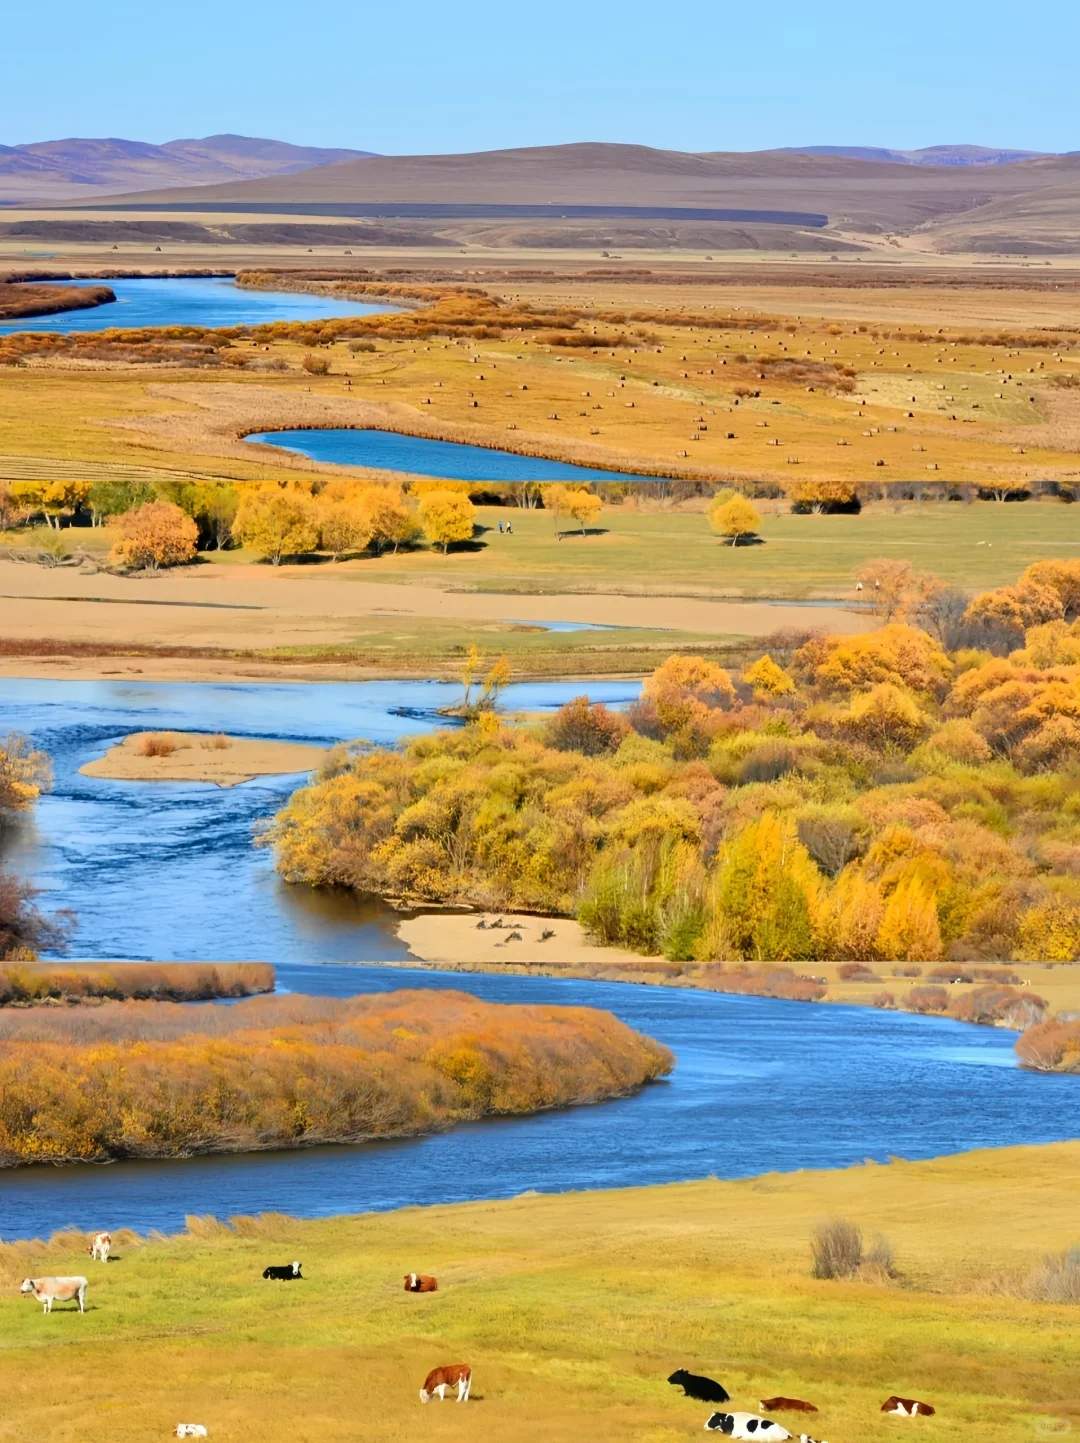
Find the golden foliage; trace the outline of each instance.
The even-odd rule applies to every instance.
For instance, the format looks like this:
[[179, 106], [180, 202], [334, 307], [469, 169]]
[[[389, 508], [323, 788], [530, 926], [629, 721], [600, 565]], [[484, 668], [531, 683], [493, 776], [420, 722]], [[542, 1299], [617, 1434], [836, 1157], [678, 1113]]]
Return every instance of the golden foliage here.
[[229, 1008], [197, 1009], [169, 1002], [113, 1003], [69, 1013], [42, 1009], [0, 1014], [0, 1165], [178, 1156], [415, 1135], [492, 1113], [525, 1113], [622, 1095], [669, 1072], [673, 1060], [665, 1048], [636, 1033], [608, 1013], [582, 1008], [507, 1006], [480, 1002], [463, 994], [425, 991], [339, 999], [295, 997], [250, 1000]]

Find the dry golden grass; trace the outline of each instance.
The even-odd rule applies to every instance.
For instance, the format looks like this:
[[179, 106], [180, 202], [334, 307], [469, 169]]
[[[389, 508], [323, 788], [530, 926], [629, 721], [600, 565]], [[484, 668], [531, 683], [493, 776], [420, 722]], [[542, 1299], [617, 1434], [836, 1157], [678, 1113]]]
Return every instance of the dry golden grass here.
[[[83, 1443], [89, 1417], [117, 1443], [164, 1438], [179, 1420], [204, 1422], [218, 1443], [394, 1442], [415, 1432], [450, 1442], [669, 1443], [699, 1435], [709, 1407], [683, 1399], [663, 1381], [678, 1365], [719, 1378], [743, 1407], [776, 1392], [816, 1401], [815, 1437], [881, 1443], [915, 1427], [924, 1443], [952, 1443], [961, 1431], [990, 1443], [1059, 1436], [1080, 1425], [1080, 1336], [1074, 1307], [1025, 1301], [1016, 1295], [1043, 1257], [1076, 1243], [1080, 1144], [975, 1153], [941, 1160], [604, 1193], [574, 1194], [306, 1222], [274, 1216], [224, 1225], [194, 1218], [185, 1236], [142, 1242], [112, 1225], [119, 1261], [91, 1266], [82, 1234], [0, 1247], [2, 1439]], [[816, 1226], [843, 1216], [892, 1243], [900, 1276], [894, 1283], [816, 1281], [810, 1275], [810, 1240]], [[89, 1274], [89, 1310], [83, 1318], [62, 1307], [49, 1318], [14, 1291], [21, 1276], [49, 1271]], [[430, 1366], [461, 1360], [475, 1367], [475, 1402], [420, 1409], [416, 1389]], [[928, 1398], [939, 1414], [905, 1427], [877, 1411], [892, 1391]], [[306, 1280], [286, 1286], [262, 1282], [262, 1267], [294, 1258], [302, 1260]], [[441, 1291], [422, 1298], [403, 1293], [400, 1276], [413, 1268], [436, 1273]]]
[[[244, 477], [318, 469], [296, 459], [251, 454], [236, 439], [237, 433], [293, 424], [371, 424], [654, 473], [789, 483], [816, 476], [884, 482], [1076, 476], [1080, 397], [1049, 382], [1055, 375], [1080, 373], [1075, 319], [1034, 292], [1028, 325], [1022, 325], [1026, 293], [1011, 294], [1008, 322], [994, 324], [983, 299], [974, 308], [963, 285], [896, 293], [826, 288], [757, 293], [682, 286], [635, 287], [595, 279], [500, 286], [510, 307], [520, 298], [593, 310], [575, 330], [621, 331], [631, 346], [568, 350], [523, 333], [500, 339], [376, 339], [375, 350], [354, 352], [341, 340], [318, 353], [331, 364], [328, 376], [309, 376], [300, 365], [311, 341], [235, 342], [232, 357], [254, 368], [283, 362], [287, 372], [229, 371], [228, 381], [198, 373], [39, 364], [6, 375], [0, 398], [0, 455], [71, 456], [144, 463]], [[851, 393], [808, 380], [807, 366], [851, 372]], [[641, 317], [612, 326], [613, 310]], [[759, 305], [763, 298], [785, 311], [772, 316]]]

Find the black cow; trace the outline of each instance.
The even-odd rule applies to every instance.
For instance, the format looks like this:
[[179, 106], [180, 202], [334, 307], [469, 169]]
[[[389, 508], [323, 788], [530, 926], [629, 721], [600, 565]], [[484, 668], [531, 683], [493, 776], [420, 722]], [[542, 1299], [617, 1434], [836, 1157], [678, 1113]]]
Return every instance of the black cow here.
[[301, 1266], [300, 1262], [296, 1261], [286, 1265], [270, 1265], [265, 1268], [262, 1275], [263, 1279], [285, 1281], [297, 1279], [302, 1279]]
[[678, 1369], [666, 1381], [672, 1385], [682, 1387], [685, 1396], [699, 1401], [713, 1403], [726, 1403], [730, 1396], [724, 1387], [710, 1378], [693, 1374], [684, 1369]]

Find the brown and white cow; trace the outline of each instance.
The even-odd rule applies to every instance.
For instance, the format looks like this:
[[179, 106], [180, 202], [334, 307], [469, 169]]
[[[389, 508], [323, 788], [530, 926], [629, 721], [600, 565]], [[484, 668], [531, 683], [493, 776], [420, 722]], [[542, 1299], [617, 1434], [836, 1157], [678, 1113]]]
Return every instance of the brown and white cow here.
[[404, 1290], [413, 1293], [428, 1293], [438, 1291], [437, 1279], [433, 1276], [420, 1274], [413, 1272], [404, 1276]]
[[472, 1377], [472, 1368], [467, 1364], [444, 1365], [431, 1370], [425, 1379], [420, 1391], [420, 1401], [425, 1404], [434, 1396], [438, 1396], [440, 1402], [445, 1400], [446, 1391], [450, 1388], [457, 1386], [457, 1401], [461, 1403], [468, 1400]]
[[20, 1288], [21, 1293], [34, 1296], [36, 1300], [42, 1303], [44, 1313], [51, 1313], [55, 1301], [77, 1301], [80, 1313], [85, 1312], [85, 1299], [88, 1281], [85, 1277], [73, 1276], [71, 1277], [45, 1277], [36, 1279], [24, 1278]]
[[107, 1232], [98, 1232], [93, 1237], [88, 1252], [92, 1259], [107, 1263], [110, 1255], [112, 1243], [111, 1235]]
[[889, 1397], [881, 1407], [881, 1412], [904, 1417], [927, 1416], [933, 1416], [937, 1410], [931, 1404], [922, 1401], [893, 1395]]

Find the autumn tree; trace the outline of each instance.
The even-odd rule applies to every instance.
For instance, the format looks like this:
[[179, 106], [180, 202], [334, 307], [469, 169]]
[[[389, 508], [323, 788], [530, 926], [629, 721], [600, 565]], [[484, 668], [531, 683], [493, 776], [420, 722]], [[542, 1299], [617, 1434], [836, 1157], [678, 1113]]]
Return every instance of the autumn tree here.
[[422, 492], [419, 501], [419, 514], [424, 533], [432, 545], [440, 548], [445, 556], [451, 545], [471, 540], [474, 533], [475, 521], [475, 509], [468, 496], [460, 492], [436, 489]]
[[362, 503], [369, 513], [371, 529], [371, 546], [377, 550], [389, 549], [396, 554], [400, 547], [413, 544], [421, 534], [421, 529], [415, 514], [408, 505], [400, 487], [388, 485], [366, 487], [363, 494]]
[[102, 525], [110, 518], [119, 516], [155, 499], [157, 493], [151, 483], [119, 479], [106, 479], [92, 483], [87, 493], [86, 503], [91, 513], [92, 523], [95, 527]]
[[116, 538], [110, 551], [110, 561], [129, 569], [156, 569], [188, 563], [196, 555], [197, 527], [192, 518], [174, 504], [164, 501], [151, 501], [121, 515], [115, 523]]
[[334, 499], [320, 499], [317, 509], [321, 548], [332, 554], [336, 561], [346, 552], [363, 550], [369, 545], [373, 532], [373, 511], [366, 503], [365, 497], [361, 494], [350, 498]]
[[259, 556], [277, 566], [285, 556], [313, 551], [318, 545], [319, 535], [317, 514], [310, 495], [298, 489], [270, 484], [246, 488], [237, 511], [233, 529], [238, 538]]
[[597, 519], [602, 509], [602, 498], [593, 492], [559, 483], [545, 486], [543, 493], [545, 507], [552, 511], [555, 520], [556, 538], [560, 536], [560, 517], [565, 513], [578, 522], [580, 531], [584, 534], [588, 525]]
[[773, 700], [793, 695], [796, 690], [795, 681], [787, 671], [773, 660], [769, 654], [765, 653], [743, 671], [742, 679], [752, 690], [756, 700]]
[[9, 481], [8, 486], [11, 497], [29, 514], [40, 514], [49, 525], [59, 529], [64, 519], [70, 519], [89, 496], [91, 485], [90, 481], [67, 480], [23, 481]]
[[725, 849], [717, 869], [711, 895], [714, 955], [775, 960], [808, 958], [814, 955], [814, 915], [820, 889], [819, 877], [810, 856], [796, 836], [792, 820], [768, 812], [742, 830]]
[[791, 486], [788, 493], [791, 501], [793, 511], [820, 514], [831, 511], [857, 509], [858, 494], [855, 483], [839, 479], [822, 477], [799, 480]]
[[930, 884], [914, 874], [902, 880], [895, 888], [885, 904], [876, 942], [878, 955], [889, 960], [932, 961], [941, 957], [943, 948], [937, 910]]
[[709, 511], [710, 525], [714, 533], [731, 541], [731, 546], [736, 546], [744, 539], [757, 534], [761, 523], [760, 514], [745, 497], [735, 495], [726, 500], [721, 493], [714, 499]]
[[219, 551], [227, 547], [232, 539], [232, 529], [240, 502], [238, 486], [227, 482], [196, 482], [183, 487], [176, 501], [194, 519], [199, 529], [199, 544]]

